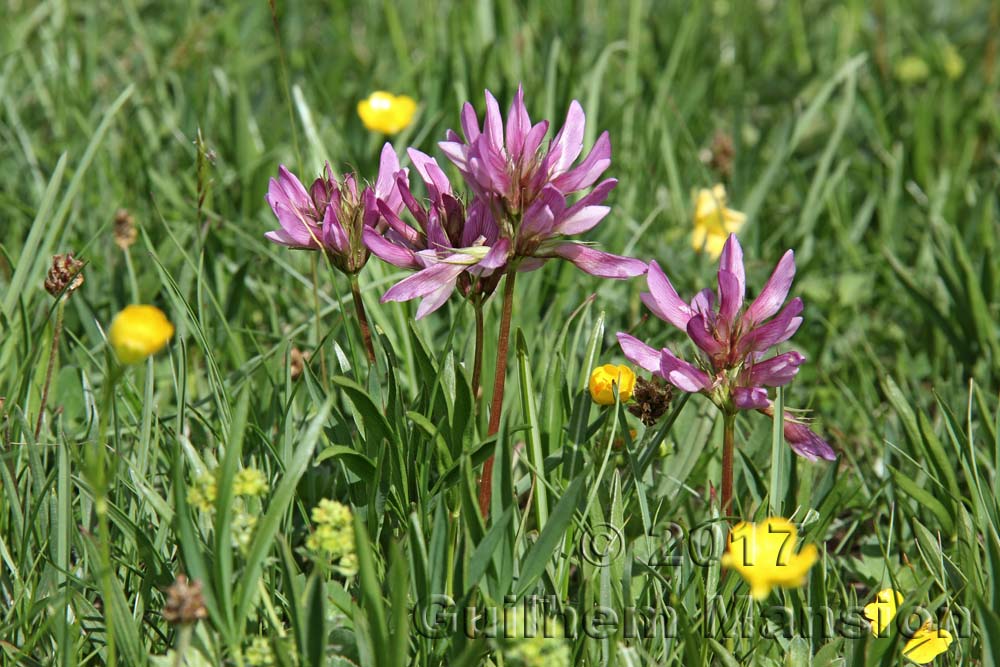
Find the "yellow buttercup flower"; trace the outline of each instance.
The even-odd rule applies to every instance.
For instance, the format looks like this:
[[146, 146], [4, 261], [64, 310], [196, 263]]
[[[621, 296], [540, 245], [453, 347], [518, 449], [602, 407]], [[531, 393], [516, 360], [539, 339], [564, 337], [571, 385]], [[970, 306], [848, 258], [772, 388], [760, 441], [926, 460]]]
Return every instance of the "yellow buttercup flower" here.
[[691, 240], [693, 248], [698, 252], [706, 252], [713, 260], [718, 258], [729, 235], [741, 231], [746, 221], [746, 216], [741, 212], [726, 207], [727, 199], [725, 187], [718, 183], [711, 189], [699, 189], [695, 196], [694, 227]]
[[804, 546], [799, 553], [795, 552], [798, 537], [795, 525], [786, 519], [774, 517], [759, 523], [742, 522], [736, 525], [729, 534], [727, 549], [721, 560], [723, 567], [735, 569], [750, 586], [752, 596], [759, 601], [766, 598], [774, 587], [796, 587], [804, 585], [808, 571], [819, 558], [817, 546], [810, 544]]
[[619, 395], [621, 402], [627, 402], [631, 397], [634, 389], [636, 378], [635, 373], [628, 367], [624, 365], [617, 365], [607, 364], [594, 369], [589, 380], [589, 390], [594, 401], [601, 405], [614, 405], [615, 401], [613, 386], [617, 385]]
[[384, 91], [375, 91], [366, 99], [359, 102], [357, 109], [362, 122], [368, 130], [388, 135], [396, 134], [406, 128], [411, 122], [416, 110], [416, 101], [410, 97], [405, 95], [397, 96]]
[[903, 655], [913, 662], [921, 665], [930, 663], [935, 657], [947, 651], [954, 638], [946, 629], [934, 629], [931, 621], [927, 621], [906, 644], [903, 649]]
[[899, 606], [904, 602], [904, 596], [891, 588], [887, 588], [880, 591], [876, 596], [876, 601], [864, 606], [864, 615], [870, 622], [872, 633], [877, 637], [885, 636], [885, 631], [892, 621], [896, 614]]
[[[928, 664], [937, 656], [946, 651], [952, 642], [954, 637], [947, 630], [934, 628], [932, 622], [928, 620], [916, 631], [903, 648], [903, 655], [914, 663], [921, 664]], [[886, 629], [891, 623], [904, 599], [903, 595], [892, 589], [884, 589], [876, 595], [876, 601], [865, 606], [864, 615], [871, 622], [872, 632], [877, 637], [884, 637]]]
[[122, 364], [132, 364], [137, 363], [161, 350], [174, 334], [174, 327], [160, 309], [150, 305], [129, 305], [116, 315], [108, 331], [108, 339]]

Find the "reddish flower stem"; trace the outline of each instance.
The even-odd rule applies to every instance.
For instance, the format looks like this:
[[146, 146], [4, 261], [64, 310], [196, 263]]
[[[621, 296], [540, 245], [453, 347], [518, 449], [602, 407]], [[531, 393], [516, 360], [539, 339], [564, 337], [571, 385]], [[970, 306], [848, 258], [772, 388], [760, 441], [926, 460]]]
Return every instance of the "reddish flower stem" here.
[[724, 434], [722, 460], [721, 501], [721, 513], [724, 517], [729, 514], [732, 500], [733, 484], [733, 468], [735, 428], [736, 413], [724, 413]]
[[[506, 274], [496, 362], [495, 375], [488, 431], [488, 436], [495, 435], [499, 429], [501, 415], [504, 396], [512, 310], [515, 280], [516, 273], [511, 271]], [[480, 481], [479, 496], [480, 509], [484, 517], [488, 517], [492, 492], [492, 476], [494, 457], [490, 456], [484, 464], [482, 476]]]

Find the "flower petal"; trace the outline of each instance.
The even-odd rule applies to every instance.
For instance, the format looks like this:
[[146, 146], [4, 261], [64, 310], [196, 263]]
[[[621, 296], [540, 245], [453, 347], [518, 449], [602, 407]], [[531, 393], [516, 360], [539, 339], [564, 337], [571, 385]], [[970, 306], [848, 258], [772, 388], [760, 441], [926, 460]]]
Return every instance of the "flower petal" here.
[[660, 375], [681, 390], [694, 393], [710, 389], [712, 385], [711, 378], [705, 373], [691, 364], [676, 357], [669, 349], [663, 348], [660, 352]]
[[836, 461], [836, 454], [830, 445], [807, 426], [796, 421], [786, 418], [783, 425], [783, 432], [785, 440], [796, 454], [812, 461], [823, 459], [830, 461]]
[[767, 390], [762, 387], [735, 387], [733, 394], [734, 403], [738, 409], [753, 410], [767, 408], [770, 404], [768, 397]]
[[805, 357], [797, 351], [790, 351], [765, 360], [754, 362], [749, 371], [748, 376], [749, 383], [754, 385], [777, 386], [783, 386], [792, 380], [798, 371], [801, 364], [805, 361]]
[[728, 270], [720, 268], [718, 272], [718, 286], [720, 303], [717, 324], [723, 332], [727, 334], [735, 329], [735, 321], [743, 302], [743, 293], [739, 278], [733, 273]]
[[505, 238], [496, 241], [485, 256], [475, 267], [477, 275], [487, 274], [500, 268], [505, 265], [508, 260], [510, 252], [510, 241]]
[[506, 147], [508, 155], [515, 162], [521, 159], [526, 137], [531, 128], [531, 122], [524, 103], [524, 97], [523, 86], [519, 84], [514, 100], [511, 105], [508, 113], [506, 125]]
[[499, 105], [496, 99], [490, 91], [486, 89], [485, 93], [486, 101], [486, 113], [483, 128], [483, 137], [487, 142], [491, 150], [496, 153], [500, 153], [503, 148], [503, 121]]
[[278, 229], [264, 234], [264, 237], [271, 242], [288, 247], [304, 249], [316, 249], [316, 245], [305, 245], [301, 243], [296, 239], [289, 235], [285, 229]]
[[564, 193], [568, 194], [591, 186], [610, 165], [611, 161], [611, 147], [608, 132], [606, 131], [601, 134], [588, 155], [577, 167], [553, 179], [552, 183]]
[[562, 215], [566, 208], [564, 195], [556, 188], [550, 185], [545, 187], [524, 213], [517, 233], [519, 239], [524, 240], [536, 239], [543, 240], [549, 237], [553, 234], [556, 219]]
[[761, 292], [744, 313], [744, 320], [752, 324], [764, 321], [778, 312], [787, 297], [792, 282], [795, 274], [794, 251], [788, 250], [782, 257]]
[[650, 292], [639, 295], [643, 302], [658, 318], [672, 324], [679, 329], [686, 331], [687, 323], [695, 313], [691, 307], [681, 299], [664, 272], [655, 260], [649, 263], [649, 269], [646, 279]]
[[346, 254], [350, 249], [350, 243], [348, 237], [338, 219], [334, 206], [328, 206], [325, 213], [322, 226], [322, 241], [325, 246], [332, 249], [341, 254]]
[[440, 198], [442, 194], [451, 194], [451, 186], [447, 177], [434, 158], [414, 148], [408, 148], [407, 152], [412, 163], [426, 185], [432, 201]]
[[549, 168], [548, 173], [552, 176], [557, 176], [563, 174], [577, 158], [582, 151], [585, 128], [585, 115], [581, 106], [578, 101], [574, 100], [570, 103], [565, 122], [553, 141], [546, 158]]
[[382, 148], [378, 173], [374, 191], [377, 198], [385, 202], [393, 212], [398, 212], [402, 206], [402, 202], [397, 183], [397, 173], [401, 171], [399, 160], [391, 143], [386, 142]]
[[[738, 294], [738, 305], [734, 308], [737, 312], [742, 305], [746, 289], [746, 282], [742, 248], [735, 234], [730, 234], [725, 243], [720, 258], [719, 272], [726, 271], [735, 277]], [[723, 288], [720, 281], [719, 286], [721, 302]]]
[[767, 323], [752, 329], [740, 339], [740, 355], [763, 352], [775, 345], [785, 341], [793, 335], [801, 322], [801, 318], [797, 317], [803, 310], [803, 304], [801, 299], [797, 297], [786, 305], [784, 309], [777, 316]]
[[371, 227], [365, 227], [362, 232], [364, 245], [375, 255], [387, 263], [403, 268], [414, 269], [419, 269], [422, 265], [417, 259], [412, 250], [393, 243], [388, 240]]
[[647, 265], [641, 260], [619, 256], [596, 250], [585, 245], [573, 242], [568, 242], [557, 246], [552, 250], [553, 254], [568, 260], [582, 270], [592, 275], [608, 278], [621, 279], [629, 278], [641, 275], [647, 271]]
[[474, 109], [471, 103], [466, 102], [463, 107], [460, 117], [461, 123], [465, 137], [467, 143], [472, 143], [480, 136], [480, 132], [478, 118]]
[[582, 233], [592, 228], [610, 212], [610, 207], [596, 205], [604, 201], [609, 193], [617, 184], [617, 179], [607, 179], [595, 187], [590, 193], [580, 199], [567, 209], [555, 228], [555, 232], [567, 235]]
[[405, 301], [428, 295], [446, 285], [453, 285], [458, 276], [466, 269], [466, 265], [455, 263], [439, 262], [420, 271], [392, 286], [381, 298], [382, 303], [390, 301]]
[[455, 288], [455, 280], [448, 284], [443, 284], [424, 298], [421, 301], [416, 312], [415, 319], [419, 320], [438, 309], [448, 300]]
[[698, 314], [691, 318], [688, 322], [686, 329], [689, 336], [698, 347], [713, 358], [725, 351], [726, 347], [723, 343], [716, 339], [712, 332], [707, 325], [704, 315]]
[[660, 370], [660, 352], [627, 333], [619, 332], [617, 336], [620, 346], [626, 358], [633, 363], [647, 370], [658, 374]]

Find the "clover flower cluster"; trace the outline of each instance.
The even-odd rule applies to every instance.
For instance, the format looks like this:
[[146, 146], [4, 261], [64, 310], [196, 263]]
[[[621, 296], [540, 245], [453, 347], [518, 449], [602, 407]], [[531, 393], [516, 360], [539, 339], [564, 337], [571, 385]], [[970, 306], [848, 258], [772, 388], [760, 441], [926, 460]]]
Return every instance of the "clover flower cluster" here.
[[[449, 130], [439, 148], [461, 173], [467, 192], [456, 190], [434, 158], [410, 147], [407, 152], [428, 196], [423, 200], [412, 190], [408, 169], [402, 169], [392, 144], [384, 144], [375, 185], [362, 187], [353, 173], [336, 180], [329, 165], [308, 189], [282, 164], [277, 179], [272, 179], [266, 199], [281, 227], [265, 235], [273, 242], [295, 248], [323, 251], [335, 268], [350, 276], [359, 272], [372, 254], [393, 265], [416, 272], [385, 292], [381, 301], [423, 300], [417, 312], [418, 319], [441, 307], [457, 288], [465, 297], [486, 298], [495, 290], [501, 276], [508, 272], [534, 270], [549, 259], [564, 258], [590, 274], [611, 278], [629, 278], [646, 272], [645, 262], [599, 251], [573, 237], [594, 228], [611, 210], [602, 203], [618, 182], [614, 179], [598, 180], [611, 164], [611, 144], [606, 131], [580, 162], [586, 119], [580, 103], [572, 101], [563, 128], [545, 145], [549, 121], [531, 122], [520, 86], [505, 121], [496, 98], [486, 90], [486, 114], [481, 126], [472, 104], [466, 103], [461, 114], [462, 135]], [[372, 102], [366, 100], [361, 111], [367, 125], [372, 126]], [[383, 130], [395, 130], [398, 124], [389, 124]]]

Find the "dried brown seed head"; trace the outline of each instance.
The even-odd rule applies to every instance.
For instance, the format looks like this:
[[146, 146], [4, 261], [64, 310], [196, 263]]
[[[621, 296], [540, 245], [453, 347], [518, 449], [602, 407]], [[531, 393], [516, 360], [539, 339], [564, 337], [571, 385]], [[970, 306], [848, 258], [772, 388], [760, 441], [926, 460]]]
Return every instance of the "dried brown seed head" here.
[[632, 403], [628, 408], [629, 412], [639, 418], [645, 426], [652, 426], [665, 414], [669, 407], [673, 396], [671, 387], [656, 380], [658, 379], [648, 380], [637, 376], [632, 398]]
[[84, 262], [74, 259], [72, 252], [64, 254], [57, 254], [52, 257], [52, 264], [43, 286], [50, 295], [57, 297], [65, 292], [67, 296], [81, 286], [84, 281], [82, 270]]
[[114, 220], [114, 239], [116, 244], [124, 251], [136, 242], [137, 238], [137, 232], [134, 219], [130, 212], [126, 209], [122, 208], [116, 212]]
[[185, 574], [178, 574], [176, 580], [167, 590], [167, 599], [162, 612], [165, 620], [169, 623], [177, 625], [192, 624], [201, 619], [206, 618], [207, 614], [203, 598], [201, 581], [189, 582]]
[[297, 348], [292, 348], [290, 352], [290, 369], [291, 379], [294, 380], [298, 379], [301, 375], [304, 369], [305, 364], [309, 358], [309, 352], [303, 352]]

